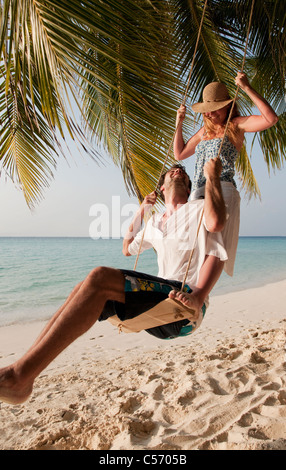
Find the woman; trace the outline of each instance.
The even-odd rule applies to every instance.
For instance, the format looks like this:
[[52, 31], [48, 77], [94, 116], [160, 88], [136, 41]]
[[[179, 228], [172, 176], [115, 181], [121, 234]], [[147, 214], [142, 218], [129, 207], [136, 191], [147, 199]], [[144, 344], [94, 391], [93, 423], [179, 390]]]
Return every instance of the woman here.
[[[278, 121], [278, 117], [267, 101], [252, 88], [245, 74], [240, 71], [234, 81], [250, 98], [259, 111], [261, 115], [240, 116], [235, 103], [220, 154], [222, 165], [221, 182], [224, 199], [228, 209], [229, 216], [222, 234], [229, 260], [225, 263], [225, 271], [232, 277], [238, 240], [240, 212], [240, 197], [234, 179], [236, 160], [243, 145], [245, 133], [261, 131], [271, 127]], [[195, 154], [196, 160], [193, 182], [193, 190], [191, 198], [196, 199], [204, 197], [205, 180], [203, 170], [205, 162], [212, 158], [217, 157], [221, 144], [229, 114], [231, 110], [233, 101], [229, 95], [226, 87], [223, 83], [213, 82], [206, 86], [203, 92], [203, 102], [192, 105], [192, 110], [203, 114], [204, 126], [185, 143], [182, 134], [183, 121], [185, 117], [186, 108], [182, 105], [177, 112], [176, 133], [174, 141], [174, 154], [176, 160], [183, 160]]]

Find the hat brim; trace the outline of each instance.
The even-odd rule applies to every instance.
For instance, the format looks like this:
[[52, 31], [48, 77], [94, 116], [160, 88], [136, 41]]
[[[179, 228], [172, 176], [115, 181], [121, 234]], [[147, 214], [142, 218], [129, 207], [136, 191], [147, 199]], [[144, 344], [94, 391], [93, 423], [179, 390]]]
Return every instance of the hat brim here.
[[220, 109], [226, 106], [232, 102], [233, 102], [233, 99], [228, 99], [230, 100], [220, 101], [204, 102], [200, 103], [196, 103], [192, 105], [192, 110], [197, 113], [203, 113], [215, 111]]

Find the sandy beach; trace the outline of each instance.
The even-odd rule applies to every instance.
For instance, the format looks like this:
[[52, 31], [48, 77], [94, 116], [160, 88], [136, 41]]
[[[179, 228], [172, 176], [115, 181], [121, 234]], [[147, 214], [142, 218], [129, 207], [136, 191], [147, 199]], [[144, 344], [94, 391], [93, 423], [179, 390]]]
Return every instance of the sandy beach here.
[[[107, 322], [97, 324], [59, 356], [36, 380], [33, 394], [25, 404], [14, 406], [1, 403], [0, 416], [0, 450], [7, 450], [185, 450], [286, 450], [286, 338], [286, 280], [258, 288], [212, 297], [207, 314], [200, 328], [192, 336], [169, 341], [160, 341], [143, 332], [138, 334], [121, 334]], [[0, 367], [7, 365], [22, 355], [43, 328], [43, 322], [0, 327]]]

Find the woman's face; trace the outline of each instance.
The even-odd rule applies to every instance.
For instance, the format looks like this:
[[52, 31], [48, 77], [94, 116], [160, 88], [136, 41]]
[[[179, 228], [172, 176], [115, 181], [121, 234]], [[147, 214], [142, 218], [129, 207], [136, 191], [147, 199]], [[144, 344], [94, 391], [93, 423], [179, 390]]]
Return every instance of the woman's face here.
[[223, 124], [226, 120], [228, 115], [229, 105], [226, 106], [216, 111], [208, 112], [204, 113], [204, 116], [209, 119], [214, 124]]

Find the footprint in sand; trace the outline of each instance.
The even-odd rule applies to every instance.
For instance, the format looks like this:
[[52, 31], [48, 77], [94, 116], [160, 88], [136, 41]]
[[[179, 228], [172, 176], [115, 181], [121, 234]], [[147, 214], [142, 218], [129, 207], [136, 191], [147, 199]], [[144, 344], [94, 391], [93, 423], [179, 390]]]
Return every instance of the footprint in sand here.
[[125, 401], [120, 404], [120, 412], [127, 413], [132, 413], [141, 406], [141, 404], [143, 399], [144, 398], [138, 395], [139, 396], [132, 396], [128, 397]]
[[179, 409], [175, 408], [172, 406], [167, 406], [162, 409], [162, 417], [168, 424], [173, 425], [179, 424], [182, 420], [182, 414]]
[[196, 396], [196, 394], [193, 389], [189, 390], [188, 390], [182, 395], [178, 398], [178, 403], [183, 406], [187, 406], [190, 405]]

